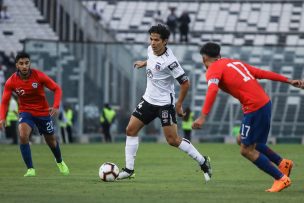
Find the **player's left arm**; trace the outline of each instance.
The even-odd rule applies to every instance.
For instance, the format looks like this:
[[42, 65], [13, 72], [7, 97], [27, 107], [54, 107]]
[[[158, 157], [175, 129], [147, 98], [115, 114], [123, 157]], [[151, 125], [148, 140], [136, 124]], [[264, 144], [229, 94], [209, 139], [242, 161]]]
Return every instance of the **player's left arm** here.
[[253, 75], [255, 78], [260, 79], [266, 79], [274, 81], [279, 81], [285, 83], [287, 83], [293, 86], [300, 88], [303, 86], [304, 86], [304, 81], [300, 80], [296, 80], [290, 79], [280, 74], [270, 71], [263, 70], [249, 65], [247, 64], [245, 64], [248, 69]]
[[56, 115], [59, 113], [60, 102], [62, 97], [62, 91], [59, 85], [53, 80], [49, 77], [43, 73], [40, 75], [43, 77], [41, 77], [45, 86], [49, 89], [54, 92], [54, 101], [53, 105], [50, 109], [50, 114], [51, 116]]

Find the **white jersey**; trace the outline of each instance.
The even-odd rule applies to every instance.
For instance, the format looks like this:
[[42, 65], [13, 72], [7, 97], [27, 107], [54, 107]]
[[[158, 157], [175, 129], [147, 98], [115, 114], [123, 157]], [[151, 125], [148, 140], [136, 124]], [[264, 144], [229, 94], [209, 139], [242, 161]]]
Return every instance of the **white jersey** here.
[[174, 80], [179, 77], [185, 74], [184, 70], [181, 67], [175, 56], [170, 48], [167, 48], [166, 52], [160, 56], [154, 55], [153, 51], [150, 45], [147, 50], [147, 56], [148, 54], [146, 70], [147, 80], [147, 85], [145, 93], [143, 96], [144, 99], [151, 104], [161, 106], [171, 104], [175, 105]]

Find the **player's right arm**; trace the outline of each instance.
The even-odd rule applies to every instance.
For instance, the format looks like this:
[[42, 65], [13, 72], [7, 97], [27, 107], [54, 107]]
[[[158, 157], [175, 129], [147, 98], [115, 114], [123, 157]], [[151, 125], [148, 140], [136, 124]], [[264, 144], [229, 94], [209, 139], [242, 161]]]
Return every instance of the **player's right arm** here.
[[135, 61], [134, 66], [133, 64], [134, 68], [135, 68], [139, 69], [145, 67], [147, 65], [147, 61]]
[[216, 99], [219, 88], [219, 86], [218, 86], [222, 76], [222, 72], [220, 68], [218, 67], [214, 67], [216, 68], [210, 68], [207, 70], [206, 77], [208, 85], [208, 89], [207, 90], [204, 104], [202, 108], [201, 115], [193, 122], [192, 127], [194, 129], [199, 129], [205, 122], [207, 116], [211, 110], [214, 103]]
[[208, 87], [205, 99], [204, 106], [203, 104], [201, 115], [193, 122], [192, 127], [194, 129], [199, 129], [205, 122], [207, 116], [212, 108], [213, 105], [216, 99], [219, 87], [218, 88], [219, 79], [215, 78], [211, 78], [213, 79], [208, 80]]
[[11, 80], [9, 79], [5, 84], [2, 98], [0, 110], [0, 127], [1, 131], [5, 126], [6, 118], [7, 110], [8, 112], [9, 103], [12, 93]]

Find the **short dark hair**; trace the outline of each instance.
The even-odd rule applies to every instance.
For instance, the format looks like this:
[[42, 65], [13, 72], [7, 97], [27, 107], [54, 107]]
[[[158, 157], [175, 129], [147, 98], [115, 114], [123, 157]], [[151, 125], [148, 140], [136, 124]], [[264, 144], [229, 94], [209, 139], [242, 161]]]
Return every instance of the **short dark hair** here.
[[203, 55], [205, 54], [206, 55], [210, 57], [216, 58], [216, 57], [220, 56], [220, 52], [221, 48], [220, 45], [217, 44], [212, 42], [209, 42], [202, 46], [202, 48], [200, 50], [200, 54]]
[[160, 35], [160, 38], [164, 40], [169, 39], [170, 33], [169, 29], [164, 25], [160, 24], [156, 25], [155, 25], [150, 28], [148, 32], [150, 33], [148, 34], [155, 33], [156, 33]]
[[15, 59], [15, 63], [17, 63], [19, 59], [24, 58], [26, 58], [30, 59], [30, 55], [28, 53], [24, 52], [19, 52], [16, 57]]

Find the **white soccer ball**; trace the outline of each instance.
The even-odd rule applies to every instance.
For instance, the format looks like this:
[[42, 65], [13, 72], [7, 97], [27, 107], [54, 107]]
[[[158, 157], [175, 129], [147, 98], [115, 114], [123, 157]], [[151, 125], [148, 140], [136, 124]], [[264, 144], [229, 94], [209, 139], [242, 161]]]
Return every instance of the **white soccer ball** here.
[[114, 180], [118, 177], [119, 171], [119, 169], [117, 165], [113, 163], [109, 162], [106, 162], [101, 165], [99, 169], [99, 177], [104, 181], [109, 182], [116, 181]]

